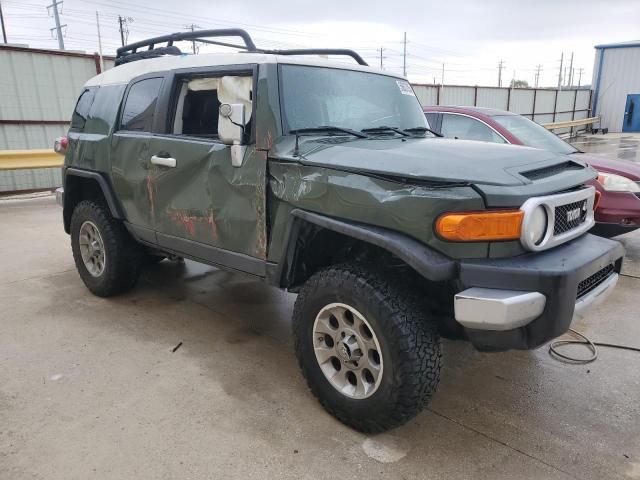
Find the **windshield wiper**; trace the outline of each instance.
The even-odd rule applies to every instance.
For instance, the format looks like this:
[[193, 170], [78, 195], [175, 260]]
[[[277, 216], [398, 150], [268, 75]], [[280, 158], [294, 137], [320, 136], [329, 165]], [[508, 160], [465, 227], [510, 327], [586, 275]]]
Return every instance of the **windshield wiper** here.
[[377, 133], [392, 132], [397, 133], [403, 136], [410, 136], [406, 132], [396, 127], [386, 126], [377, 126], [379, 127], [374, 127], [362, 129], [361, 132], [368, 133]]
[[431, 133], [437, 137], [443, 137], [445, 136], [427, 127], [413, 127], [411, 128], [404, 129], [405, 132], [415, 133], [422, 132], [427, 132]]
[[335, 133], [342, 133], [349, 134], [356, 137], [361, 138], [367, 138], [366, 134], [350, 129], [342, 127], [334, 126], [317, 126], [319, 127], [299, 128], [301, 129], [292, 130], [288, 132], [296, 135], [305, 134], [312, 134]]
[[299, 156], [299, 137], [303, 135], [307, 135], [340, 134], [338, 133], [348, 134], [360, 138], [369, 138], [366, 134], [350, 129], [336, 126], [320, 126], [316, 127], [311, 127], [292, 130], [289, 133], [295, 134], [295, 144], [293, 154], [293, 156]]

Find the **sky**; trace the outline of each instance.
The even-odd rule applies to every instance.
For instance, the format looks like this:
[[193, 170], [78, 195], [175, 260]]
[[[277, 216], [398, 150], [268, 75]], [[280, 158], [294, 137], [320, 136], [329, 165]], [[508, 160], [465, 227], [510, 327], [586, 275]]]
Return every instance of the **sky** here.
[[[246, 29], [260, 48], [351, 48], [357, 51], [372, 65], [397, 73], [403, 72], [403, 39], [406, 31], [406, 74], [413, 83], [442, 83], [444, 70], [444, 84], [497, 86], [499, 61], [503, 60], [502, 83], [507, 86], [513, 77], [534, 84], [538, 64], [540, 68], [539, 86], [557, 86], [561, 55], [564, 51], [564, 66], [568, 67], [573, 51], [574, 85], [578, 82], [581, 68], [581, 85], [591, 83], [595, 45], [599, 44], [640, 39], [640, 0], [453, 0], [436, 2], [431, 0], [394, 2], [378, 0], [325, 0], [321, 2], [282, 0], [171, 0], [64, 0], [60, 6], [65, 46], [69, 50], [98, 51], [96, 11], [100, 17], [103, 54], [113, 54], [120, 43], [118, 16], [126, 17], [129, 42], [191, 28], [225, 28], [234, 27]], [[53, 0], [1, 0], [8, 42], [43, 48], [58, 48], [53, 20], [46, 8]], [[217, 47], [201, 46], [200, 52], [214, 51]], [[180, 47], [185, 51], [191, 50], [189, 44]]]

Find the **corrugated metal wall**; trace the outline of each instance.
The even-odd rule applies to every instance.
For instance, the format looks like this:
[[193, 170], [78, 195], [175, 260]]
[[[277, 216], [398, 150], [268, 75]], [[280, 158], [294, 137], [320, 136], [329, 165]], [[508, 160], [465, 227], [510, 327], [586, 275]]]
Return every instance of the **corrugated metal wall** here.
[[[0, 45], [0, 150], [15, 150], [52, 148], [54, 139], [65, 134], [76, 101], [81, 88], [88, 79], [96, 75], [98, 67], [94, 55], [90, 55], [71, 52], [50, 51], [20, 47]], [[61, 185], [61, 173], [59, 168], [51, 169], [17, 170], [0, 171], [0, 192], [54, 188]], [[105, 68], [112, 68], [113, 59], [104, 58]]]
[[[546, 89], [512, 88], [464, 86], [448, 86], [415, 84], [413, 87], [419, 100], [423, 106], [436, 105], [459, 106], [475, 106], [492, 108], [511, 111], [528, 117], [539, 123], [548, 123], [586, 118], [590, 115], [589, 106], [591, 91], [586, 89], [572, 89], [566, 90]], [[555, 130], [556, 133], [566, 133], [561, 130]]]
[[[95, 56], [70, 52], [48, 51], [8, 46], [0, 46], [0, 123], [0, 149], [34, 149], [51, 147], [54, 139], [66, 132], [71, 114], [81, 88], [88, 79], [96, 75], [97, 70]], [[105, 68], [113, 67], [113, 61], [105, 58]]]
[[[624, 113], [628, 94], [640, 94], [640, 47], [628, 47], [626, 48], [613, 48], [597, 49], [595, 58], [593, 84], [595, 89], [593, 103], [595, 110], [595, 114], [601, 116], [601, 128], [608, 128], [610, 132], [621, 132], [624, 119]], [[599, 68], [602, 54], [603, 55], [601, 71]], [[600, 79], [598, 80], [598, 71], [600, 71]]]

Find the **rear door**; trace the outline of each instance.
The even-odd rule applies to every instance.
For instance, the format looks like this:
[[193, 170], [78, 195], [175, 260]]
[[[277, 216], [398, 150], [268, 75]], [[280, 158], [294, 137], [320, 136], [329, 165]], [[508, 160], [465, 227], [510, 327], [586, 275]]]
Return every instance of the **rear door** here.
[[112, 177], [113, 187], [125, 213], [126, 218], [131, 227], [142, 240], [155, 243], [154, 222], [154, 208], [152, 168], [150, 161], [149, 145], [157, 119], [156, 110], [159, 95], [165, 78], [157, 75], [134, 80], [126, 89], [116, 132], [112, 136], [111, 153]]
[[622, 131], [625, 132], [640, 132], [640, 94], [629, 94], [627, 96]]
[[[150, 206], [159, 245], [170, 251], [260, 276], [264, 276], [266, 252], [265, 215], [265, 182], [266, 160], [256, 152], [253, 129], [255, 113], [254, 85], [257, 66], [215, 68], [201, 71], [176, 72], [168, 77], [162, 97], [164, 103], [159, 107], [165, 131], [153, 135], [146, 155], [151, 165], [151, 177], [150, 194], [153, 200]], [[231, 147], [218, 139], [219, 106], [223, 103], [241, 103], [245, 103], [247, 124], [245, 128], [246, 151], [241, 166], [232, 166]]]

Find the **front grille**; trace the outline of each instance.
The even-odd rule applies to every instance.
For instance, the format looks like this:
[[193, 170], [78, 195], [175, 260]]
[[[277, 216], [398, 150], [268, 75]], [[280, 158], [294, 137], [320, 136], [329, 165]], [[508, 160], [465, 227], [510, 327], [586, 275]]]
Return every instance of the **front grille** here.
[[585, 222], [587, 215], [587, 199], [555, 207], [555, 212], [554, 235], [559, 235], [575, 228]]
[[614, 265], [610, 264], [582, 281], [578, 283], [577, 295], [577, 299], [585, 295], [594, 289], [608, 278], [614, 271]]
[[579, 164], [572, 161], [568, 161], [560, 164], [542, 168], [532, 170], [521, 173], [524, 177], [528, 179], [533, 181], [538, 180], [545, 178], [550, 177], [563, 172], [567, 170], [577, 170], [585, 168]]

